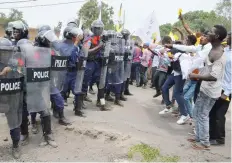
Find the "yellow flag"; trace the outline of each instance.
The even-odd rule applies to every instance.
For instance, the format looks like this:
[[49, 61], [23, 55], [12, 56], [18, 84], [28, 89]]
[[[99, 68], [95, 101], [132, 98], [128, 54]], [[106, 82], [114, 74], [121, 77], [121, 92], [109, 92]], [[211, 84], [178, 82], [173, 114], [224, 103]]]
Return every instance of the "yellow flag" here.
[[175, 33], [174, 35], [171, 31], [169, 34], [169, 35], [172, 39], [174, 41], [179, 40], [179, 38]]
[[119, 13], [118, 14], [119, 18], [121, 18], [122, 14], [122, 4], [121, 2]]
[[181, 7], [178, 11], [178, 15], [179, 17], [182, 13], [182, 11]]

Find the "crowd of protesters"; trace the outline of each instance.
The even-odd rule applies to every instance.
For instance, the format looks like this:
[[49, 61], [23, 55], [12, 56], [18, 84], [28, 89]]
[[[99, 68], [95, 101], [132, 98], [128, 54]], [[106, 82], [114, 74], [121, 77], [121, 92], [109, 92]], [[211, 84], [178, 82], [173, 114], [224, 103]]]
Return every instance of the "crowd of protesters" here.
[[[180, 15], [180, 19], [188, 34], [184, 37], [183, 33], [178, 28], [174, 28], [181, 34], [181, 41], [174, 41], [170, 36], [164, 36], [158, 44], [154, 38], [154, 43], [146, 43], [140, 46], [137, 42], [134, 52], [130, 85], [136, 82], [136, 86], [146, 88], [148, 83], [148, 79], [151, 79], [150, 88], [154, 88], [156, 92], [153, 98], [162, 97], [161, 103], [165, 105], [165, 109], [159, 112], [160, 115], [169, 114], [175, 114], [178, 118], [177, 124], [181, 125], [191, 123], [194, 131], [188, 134], [194, 136], [187, 141], [191, 142], [194, 149], [206, 150], [210, 149], [210, 145], [221, 145], [225, 144], [225, 128], [226, 114], [230, 105], [231, 95], [231, 32], [227, 31], [222, 25], [215, 25], [210, 29], [206, 29], [201, 32], [193, 33], [183, 19], [182, 15]], [[174, 108], [175, 100], [178, 107]], [[172, 91], [172, 100], [169, 95]]]

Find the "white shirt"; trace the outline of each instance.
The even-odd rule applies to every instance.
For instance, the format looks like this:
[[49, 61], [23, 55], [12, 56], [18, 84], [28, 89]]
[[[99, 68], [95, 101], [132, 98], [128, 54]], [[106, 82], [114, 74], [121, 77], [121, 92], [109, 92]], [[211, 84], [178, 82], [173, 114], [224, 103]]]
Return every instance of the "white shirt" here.
[[192, 70], [197, 69], [203, 68], [207, 57], [208, 56], [210, 51], [211, 51], [212, 47], [211, 43], [209, 43], [203, 46], [201, 45], [196, 46], [192, 45], [193, 46], [179, 45], [175, 45], [175, 43], [172, 47], [185, 52], [189, 52], [196, 53], [196, 54], [192, 59], [193, 63], [192, 64], [192, 68], [191, 68]]
[[227, 97], [228, 96], [232, 93], [232, 74], [231, 69], [232, 61], [231, 57], [232, 51], [229, 47], [225, 48], [224, 53], [224, 54], [226, 58], [226, 62], [225, 69], [224, 77], [222, 83], [222, 87], [224, 91], [224, 93]]
[[[160, 57], [158, 55], [154, 55], [152, 63], [152, 67], [158, 67], [159, 65]], [[163, 47], [159, 45], [158, 45], [153, 49], [151, 50], [158, 52], [160, 52], [157, 50]]]

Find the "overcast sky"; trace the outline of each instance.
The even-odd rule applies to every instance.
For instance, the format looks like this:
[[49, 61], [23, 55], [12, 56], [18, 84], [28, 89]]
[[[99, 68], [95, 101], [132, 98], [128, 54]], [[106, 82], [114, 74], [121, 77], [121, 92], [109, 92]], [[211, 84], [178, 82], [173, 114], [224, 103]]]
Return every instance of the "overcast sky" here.
[[[155, 11], [158, 22], [160, 25], [166, 23], [173, 23], [177, 21], [177, 17], [178, 9], [181, 8], [183, 9], [183, 13], [190, 11], [198, 10], [202, 10], [209, 11], [215, 8], [216, 4], [220, 0], [102, 0], [113, 7], [115, 12], [115, 19], [117, 16], [121, 1], [123, 4], [123, 8], [126, 12], [126, 23], [125, 27], [132, 31], [136, 30], [137, 28], [141, 27], [141, 23], [143, 23], [147, 16], [153, 11]], [[23, 11], [24, 17], [30, 27], [36, 27], [41, 24], [47, 24], [53, 26], [57, 25], [58, 21], [66, 22], [70, 19], [76, 17], [77, 13], [80, 8], [85, 2], [80, 2], [78, 3], [64, 5], [44, 7], [30, 8], [18, 9], [21, 11]], [[8, 7], [21, 6], [42, 4], [46, 4], [64, 2], [77, 1], [79, 0], [38, 0], [35, 2], [31, 2], [16, 4], [1, 4], [0, 7]], [[9, 13], [9, 10], [4, 9], [0, 9], [0, 12]], [[0, 2], [11, 1], [13, 0], [0, 0]]]

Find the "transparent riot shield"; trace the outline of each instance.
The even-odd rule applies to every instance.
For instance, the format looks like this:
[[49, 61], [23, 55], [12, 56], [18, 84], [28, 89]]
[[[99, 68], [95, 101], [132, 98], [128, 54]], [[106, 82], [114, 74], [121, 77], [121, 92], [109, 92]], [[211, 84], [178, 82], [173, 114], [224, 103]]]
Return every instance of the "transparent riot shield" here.
[[[0, 113], [5, 113], [7, 120], [9, 128], [12, 129], [16, 128], [20, 126], [22, 121], [22, 117], [23, 97], [23, 84], [24, 80], [22, 72], [22, 66], [24, 66], [22, 61], [22, 57], [21, 53], [16, 51], [16, 49], [12, 46], [8, 46], [6, 47], [0, 46]], [[8, 73], [4, 73], [7, 68], [10, 68], [10, 72], [9, 70]]]
[[129, 40], [125, 42], [125, 51], [124, 56], [125, 54], [124, 59], [124, 71], [125, 69], [124, 76], [124, 81], [126, 81], [128, 77], [129, 79], [131, 74], [131, 69], [132, 63], [134, 46], [132, 46], [133, 44], [133, 42]]
[[61, 56], [59, 52], [52, 49], [51, 52], [51, 77], [50, 88], [50, 92], [51, 94], [55, 94], [59, 93], [63, 90], [65, 79], [65, 78], [67, 71], [67, 61], [68, 57], [66, 56]]
[[109, 41], [108, 40], [105, 44], [104, 51], [104, 53], [103, 58], [104, 56], [102, 63], [103, 61], [102, 65], [104, 66], [101, 67], [101, 71], [99, 85], [99, 89], [104, 89], [105, 87], [106, 78], [107, 70], [108, 59], [109, 55], [111, 42]]
[[25, 58], [26, 80], [25, 79], [26, 85], [26, 97], [27, 109], [30, 113], [35, 112], [46, 111], [50, 106], [49, 107], [50, 101], [50, 78], [51, 56], [51, 49], [49, 48], [36, 47], [26, 44], [28, 45], [22, 45], [20, 48]]
[[77, 64], [76, 62], [77, 70], [77, 74], [75, 83], [75, 87], [74, 92], [77, 93], [81, 93], [82, 91], [82, 87], [84, 76], [85, 69], [86, 65], [86, 61], [88, 56], [88, 52], [90, 47], [90, 43], [89, 41], [85, 43], [84, 44], [81, 50], [81, 56], [79, 58]]
[[123, 56], [121, 55], [120, 48], [121, 48], [119, 44], [121, 39], [117, 37], [115, 41], [111, 40], [111, 47], [109, 56], [108, 73], [108, 83], [111, 84], [118, 84], [122, 83], [122, 78], [123, 70], [121, 66], [123, 65]]

